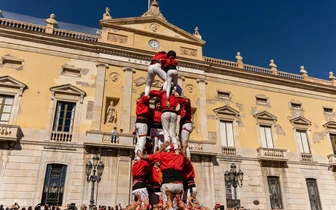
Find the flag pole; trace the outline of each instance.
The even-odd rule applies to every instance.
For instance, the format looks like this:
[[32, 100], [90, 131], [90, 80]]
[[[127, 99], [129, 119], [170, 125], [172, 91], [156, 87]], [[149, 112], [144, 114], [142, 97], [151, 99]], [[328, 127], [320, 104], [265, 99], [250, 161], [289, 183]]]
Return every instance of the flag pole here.
[[149, 4], [151, 4], [151, 0], [148, 0], [148, 10], [149, 10], [151, 5]]

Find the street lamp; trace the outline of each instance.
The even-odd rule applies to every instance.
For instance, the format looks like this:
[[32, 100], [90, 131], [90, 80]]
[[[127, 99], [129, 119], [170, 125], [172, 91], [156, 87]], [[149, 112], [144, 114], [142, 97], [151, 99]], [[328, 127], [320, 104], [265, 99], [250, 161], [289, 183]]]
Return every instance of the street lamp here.
[[[91, 195], [89, 209], [92, 210], [92, 209], [94, 205], [94, 197], [95, 183], [97, 180], [98, 184], [101, 180], [101, 177], [103, 173], [104, 165], [101, 160], [98, 165], [99, 158], [100, 159], [98, 155], [96, 155], [92, 158], [92, 162], [90, 161], [87, 162], [86, 166], [86, 170], [87, 182], [90, 183], [90, 181], [92, 182]], [[91, 172], [93, 168], [93, 175], [91, 175]], [[97, 174], [99, 175], [96, 175], [96, 171], [97, 169]]]
[[242, 184], [243, 178], [244, 173], [240, 170], [237, 173], [236, 170], [236, 166], [233, 162], [230, 167], [230, 171], [226, 171], [224, 174], [225, 181], [226, 185], [226, 187], [233, 186], [234, 188], [234, 193], [236, 202], [237, 201], [236, 188], [239, 187], [237, 186], [242, 187], [243, 183]]

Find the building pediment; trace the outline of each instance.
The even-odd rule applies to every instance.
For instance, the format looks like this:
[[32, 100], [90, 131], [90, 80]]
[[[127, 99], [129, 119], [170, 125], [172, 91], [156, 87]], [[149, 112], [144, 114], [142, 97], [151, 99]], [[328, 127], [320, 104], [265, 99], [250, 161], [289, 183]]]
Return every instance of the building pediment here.
[[86, 92], [70, 84], [65, 84], [63, 85], [55, 86], [50, 88], [50, 90], [53, 94], [54, 96], [57, 93], [69, 95], [74, 95], [84, 97], [86, 94]]
[[293, 124], [304, 125], [311, 125], [311, 121], [310, 121], [307, 119], [301, 116], [294, 118], [289, 121]]
[[262, 111], [254, 115], [255, 118], [262, 120], [276, 121], [277, 119], [277, 117], [266, 111]]
[[336, 129], [336, 122], [334, 121], [329, 121], [323, 125], [323, 127], [331, 129]]
[[237, 116], [239, 115], [239, 111], [236, 110], [228, 106], [224, 106], [217, 108], [213, 110], [217, 115], [228, 115]]
[[0, 86], [3, 87], [14, 88], [23, 89], [27, 88], [27, 85], [9, 76], [1, 76], [0, 79]]
[[153, 16], [147, 16], [143, 17], [125, 18], [114, 19], [100, 20], [100, 28], [108, 28], [115, 29], [115, 33], [118, 34], [119, 31], [127, 31], [136, 34], [144, 35], [159, 38], [168, 40], [172, 40], [184, 42], [188, 42], [195, 45], [202, 46], [206, 43], [202, 40], [194, 35], [187, 32], [180, 28], [175, 26], [176, 25], [171, 24], [163, 19]]

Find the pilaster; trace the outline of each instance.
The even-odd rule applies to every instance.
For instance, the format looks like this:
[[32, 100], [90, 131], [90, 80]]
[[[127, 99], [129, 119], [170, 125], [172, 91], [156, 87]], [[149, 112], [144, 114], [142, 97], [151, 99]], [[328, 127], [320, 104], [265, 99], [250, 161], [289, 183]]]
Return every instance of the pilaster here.
[[124, 72], [124, 82], [122, 100], [122, 108], [120, 124], [120, 128], [124, 129], [125, 134], [130, 132], [131, 116], [131, 109], [132, 105], [131, 103], [132, 95], [132, 91], [133, 73], [135, 73], [135, 69], [131, 67], [125, 67], [123, 68]]
[[104, 93], [105, 81], [106, 69], [110, 67], [106, 64], [104, 64], [98, 63], [100, 64], [96, 64], [97, 68], [97, 73], [95, 83], [95, 84], [94, 105], [92, 117], [91, 128], [91, 130], [100, 130], [101, 126], [102, 115], [103, 101]]
[[197, 80], [199, 87], [199, 103], [200, 115], [200, 119], [202, 119], [200, 122], [200, 129], [202, 137], [202, 140], [208, 140], [208, 123], [207, 116], [206, 97], [206, 87], [207, 83], [206, 79], [197, 79]]

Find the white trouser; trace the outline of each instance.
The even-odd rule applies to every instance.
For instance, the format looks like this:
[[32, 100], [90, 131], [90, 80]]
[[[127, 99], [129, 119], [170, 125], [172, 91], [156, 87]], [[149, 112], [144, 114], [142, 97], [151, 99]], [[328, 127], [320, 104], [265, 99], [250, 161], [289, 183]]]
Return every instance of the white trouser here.
[[[164, 141], [169, 141], [170, 143], [170, 139], [174, 147], [174, 149], [176, 149], [178, 148], [178, 144], [176, 136], [176, 130], [177, 114], [173, 112], [165, 111], [167, 112], [162, 113], [161, 117], [161, 121], [163, 129], [164, 137]], [[166, 149], [166, 150], [170, 149], [170, 147], [169, 145]]]
[[[181, 127], [180, 134], [180, 138], [181, 144], [182, 146], [185, 142], [189, 141], [190, 135], [193, 130], [193, 126], [192, 123], [184, 123]], [[190, 154], [190, 150], [188, 146], [186, 150], [187, 154], [188, 159], [189, 158], [191, 157]]]
[[148, 125], [145, 123], [136, 123], [135, 126], [136, 130], [137, 142], [135, 146], [135, 155], [137, 159], [139, 159], [137, 155], [137, 151], [139, 151], [143, 153], [144, 148], [146, 141], [147, 133], [148, 129]]
[[167, 71], [167, 75], [166, 84], [167, 85], [166, 89], [167, 99], [169, 99], [170, 93], [172, 86], [171, 86], [173, 81], [173, 85], [177, 87], [178, 78], [178, 74], [177, 70], [173, 69], [171, 69]]
[[150, 92], [151, 87], [155, 77], [157, 74], [165, 83], [167, 76], [167, 75], [165, 71], [161, 69], [161, 65], [160, 63], [156, 63], [154, 64], [153, 64], [148, 67], [148, 71], [146, 84], [145, 91], [145, 96], [148, 96]]
[[[183, 90], [180, 85], [176, 84], [174, 84], [176, 88], [176, 92], [180, 95], [178, 96], [183, 96], [184, 94]], [[166, 90], [167, 88], [167, 81], [165, 81], [163, 86], [162, 90]]]
[[142, 207], [144, 207], [145, 201], [149, 198], [149, 194], [148, 193], [147, 188], [138, 188], [140, 189], [133, 190], [132, 193], [133, 195], [142, 201], [141, 204]]
[[178, 194], [183, 192], [183, 184], [169, 183], [164, 183], [166, 184], [162, 184], [161, 189], [163, 200], [165, 202], [167, 202], [167, 199], [166, 190], [168, 190], [173, 194]]
[[153, 153], [154, 153], [161, 148], [161, 146], [164, 142], [164, 140], [163, 129], [159, 128], [151, 128], [150, 135], [154, 141], [153, 149]]

